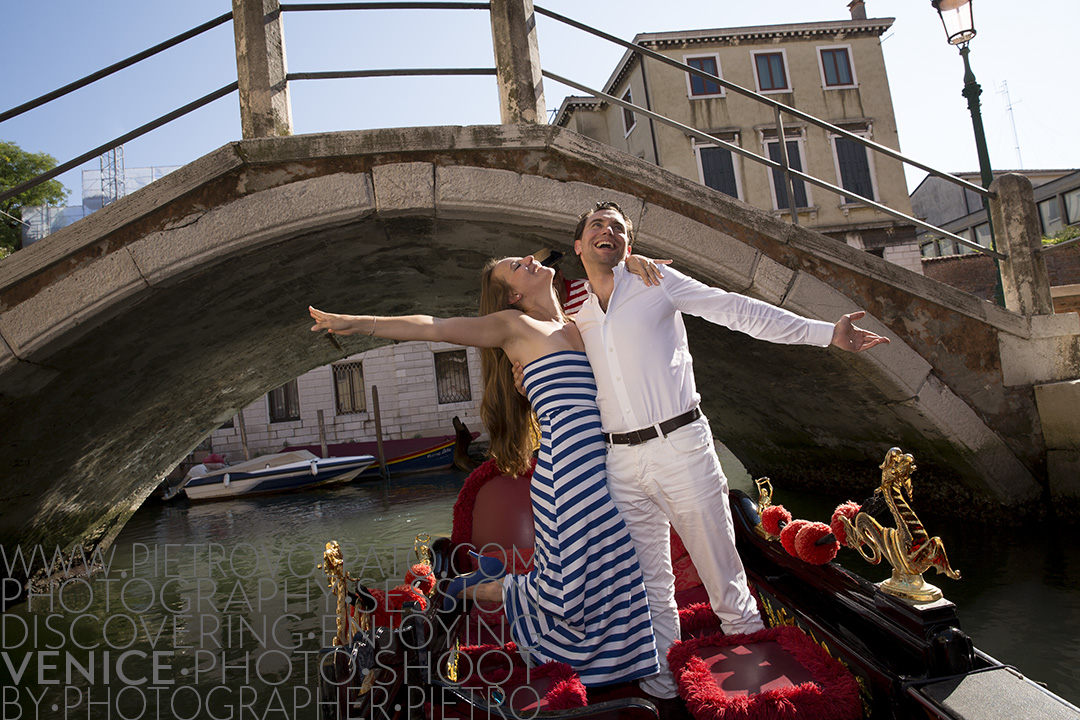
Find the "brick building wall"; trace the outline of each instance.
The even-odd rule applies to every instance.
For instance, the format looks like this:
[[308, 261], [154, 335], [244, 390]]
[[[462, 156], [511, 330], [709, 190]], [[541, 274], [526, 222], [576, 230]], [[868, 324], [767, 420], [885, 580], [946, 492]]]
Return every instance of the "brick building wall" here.
[[[988, 300], [993, 299], [997, 270], [992, 258], [980, 253], [973, 253], [922, 259], [923, 271], [926, 276]], [[1055, 312], [1080, 311], [1080, 244], [1070, 247], [1043, 253], [1051, 285]]]

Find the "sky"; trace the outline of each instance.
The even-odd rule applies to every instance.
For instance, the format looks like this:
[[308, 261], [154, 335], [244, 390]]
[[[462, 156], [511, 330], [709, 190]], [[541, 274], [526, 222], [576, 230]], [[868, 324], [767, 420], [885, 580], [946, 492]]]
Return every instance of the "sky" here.
[[[1080, 23], [1080, 4], [1073, 0], [1041, 0], [1030, 14], [1013, 0], [974, 0], [976, 36], [971, 43], [970, 63], [982, 88], [982, 111], [991, 164], [996, 169], [1080, 168], [1080, 140], [1071, 127], [1080, 116], [1080, 94], [1074, 91], [1077, 64], [1074, 31]], [[81, 0], [0, 0], [5, 29], [0, 58], [7, 77], [0, 111], [13, 108], [230, 11], [230, 0], [103, 0], [91, 4]], [[0, 124], [0, 138], [65, 162], [236, 80], [235, 53], [231, 22], [49, 104]], [[425, 67], [493, 67], [488, 13], [474, 10], [287, 12], [283, 21], [289, 72]], [[956, 48], [950, 45], [930, 0], [866, 0], [869, 18], [896, 18], [882, 43], [903, 154], [949, 173], [979, 170], [967, 100], [962, 97], [963, 65]], [[405, 126], [499, 124], [498, 94], [493, 76], [295, 81], [289, 85], [296, 134]], [[774, 0], [756, 3], [695, 0], [534, 0], [535, 4], [629, 41], [639, 33], [850, 19], [846, 0]], [[126, 167], [183, 165], [241, 137], [237, 94], [232, 94], [123, 146]], [[623, 53], [623, 48], [539, 15], [536, 28], [544, 68], [601, 90]], [[81, 201], [81, 170], [100, 168], [96, 159], [59, 177], [71, 193], [69, 205]], [[544, 79], [546, 107], [557, 109], [565, 96], [583, 93]], [[923, 171], [908, 167], [909, 192], [926, 176]]]

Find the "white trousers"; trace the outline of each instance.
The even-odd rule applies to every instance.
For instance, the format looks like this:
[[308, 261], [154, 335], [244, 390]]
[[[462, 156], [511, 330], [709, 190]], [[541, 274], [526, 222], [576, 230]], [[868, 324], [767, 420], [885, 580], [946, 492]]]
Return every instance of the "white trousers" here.
[[754, 632], [764, 627], [746, 580], [745, 571], [735, 548], [733, 524], [729, 510], [727, 481], [716, 454], [708, 421], [704, 417], [667, 435], [639, 445], [609, 445], [606, 464], [609, 491], [632, 537], [644, 577], [660, 660], [660, 674], [640, 681], [641, 688], [651, 695], [662, 698], [676, 697], [678, 691], [667, 661], [667, 652], [680, 635], [670, 548], [670, 524], [680, 536], [708, 592], [710, 602], [726, 634]]

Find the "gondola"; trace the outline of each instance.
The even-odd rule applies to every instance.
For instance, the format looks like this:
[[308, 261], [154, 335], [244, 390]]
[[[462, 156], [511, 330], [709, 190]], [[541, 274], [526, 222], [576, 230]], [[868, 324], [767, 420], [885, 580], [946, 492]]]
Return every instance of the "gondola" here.
[[[859, 718], [1037, 718], [1080, 720], [1080, 709], [978, 649], [960, 627], [955, 606], [921, 576], [931, 568], [955, 576], [939, 538], [929, 536], [909, 504], [914, 460], [894, 447], [881, 465], [882, 483], [869, 502], [839, 506], [829, 524], [792, 521], [781, 506], [772, 504], [772, 483], [759, 479], [757, 499], [737, 490], [730, 493], [737, 545], [767, 629], [749, 636], [724, 636], [676, 534], [672, 536], [682, 637], [667, 656], [690, 714], [697, 720], [792, 718], [855, 720]], [[362, 587], [351, 578], [334, 543], [328, 543], [323, 565], [338, 598], [338, 631], [334, 646], [323, 650], [318, 688], [324, 718], [454, 718], [543, 718], [574, 720], [663, 720], [657, 707], [631, 684], [586, 689], [568, 666], [551, 663], [530, 668], [513, 642], [499, 610], [458, 602], [445, 611], [442, 590], [450, 578], [473, 569], [466, 549], [502, 550], [504, 559], [521, 572], [530, 566], [532, 534], [527, 477], [506, 477], [489, 460], [468, 477], [455, 505], [451, 538], [417, 537], [417, 561], [395, 589]], [[870, 561], [892, 564], [892, 577], [880, 583], [870, 582], [831, 559], [844, 544]]]

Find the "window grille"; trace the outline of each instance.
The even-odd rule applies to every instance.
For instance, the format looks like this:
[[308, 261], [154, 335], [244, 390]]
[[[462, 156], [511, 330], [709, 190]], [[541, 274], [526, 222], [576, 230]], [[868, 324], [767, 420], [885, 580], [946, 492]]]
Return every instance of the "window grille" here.
[[467, 355], [464, 349], [434, 353], [434, 359], [438, 401], [441, 404], [471, 401], [471, 386]]
[[367, 412], [362, 362], [353, 362], [333, 365], [333, 373], [336, 403], [336, 411], [338, 415], [362, 413]]

